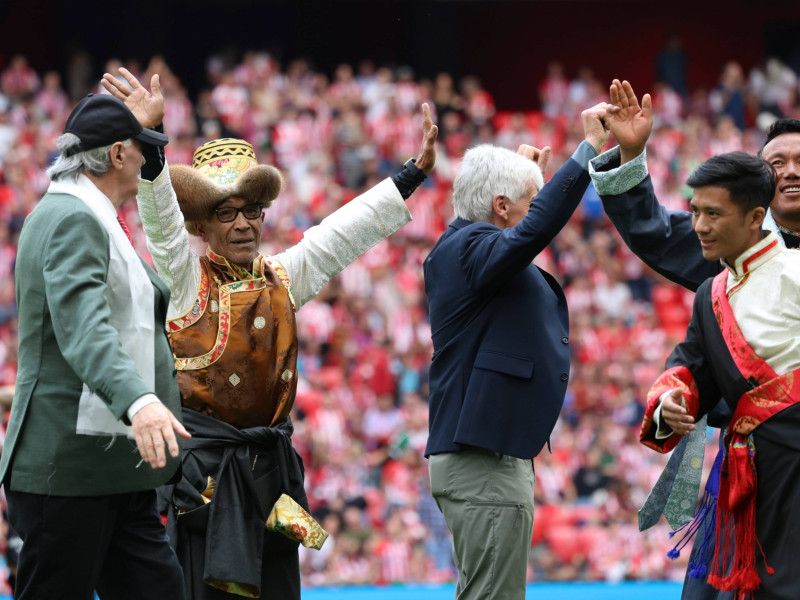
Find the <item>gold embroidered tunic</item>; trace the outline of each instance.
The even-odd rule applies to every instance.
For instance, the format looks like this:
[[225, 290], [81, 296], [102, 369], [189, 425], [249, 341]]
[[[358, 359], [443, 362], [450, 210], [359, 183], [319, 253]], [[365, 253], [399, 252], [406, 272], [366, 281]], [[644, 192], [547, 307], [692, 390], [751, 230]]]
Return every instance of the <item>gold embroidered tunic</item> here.
[[183, 316], [168, 321], [183, 405], [240, 427], [270, 426], [288, 415], [292, 406], [296, 389], [297, 340], [294, 310], [286, 278], [282, 281], [267, 259], [257, 256], [252, 274], [237, 268], [209, 250], [201, 260], [202, 267], [199, 293], [191, 309]]
[[199, 258], [193, 249], [166, 168], [154, 181], [140, 180], [138, 206], [149, 248], [158, 272], [171, 291], [167, 325], [175, 356], [183, 405], [241, 427], [269, 426], [289, 414], [297, 385], [297, 345], [294, 312], [316, 295], [329, 280], [359, 256], [411, 220], [406, 204], [393, 182], [387, 179], [350, 202], [305, 232], [303, 241], [271, 258], [256, 257], [252, 274], [211, 253]]

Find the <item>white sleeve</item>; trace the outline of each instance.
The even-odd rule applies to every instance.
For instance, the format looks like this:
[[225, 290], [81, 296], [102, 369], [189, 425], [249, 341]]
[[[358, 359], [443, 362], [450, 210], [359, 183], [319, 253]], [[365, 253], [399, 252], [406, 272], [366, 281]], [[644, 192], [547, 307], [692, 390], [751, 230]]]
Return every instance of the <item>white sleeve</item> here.
[[665, 423], [662, 423], [661, 414], [663, 399], [669, 392], [664, 392], [659, 399], [659, 403], [654, 411], [653, 418], [653, 422], [656, 426], [655, 439], [660, 440], [666, 439], [672, 436], [674, 433], [670, 426]]
[[136, 413], [147, 405], [156, 402], [160, 402], [160, 400], [155, 394], [149, 393], [141, 396], [135, 400], [127, 410], [127, 415], [129, 420], [132, 420]]
[[287, 272], [297, 310], [316, 295], [330, 279], [368, 250], [412, 220], [405, 202], [391, 179], [388, 178], [328, 216], [318, 225], [307, 230], [298, 244], [271, 258], [281, 264]]
[[165, 161], [164, 169], [153, 182], [140, 178], [137, 200], [139, 213], [147, 239], [147, 244], [158, 273], [169, 288], [171, 293], [167, 318], [172, 319], [183, 315], [192, 307], [197, 295], [201, 274], [201, 266], [198, 257], [192, 248], [176, 196], [171, 184], [168, 167]]

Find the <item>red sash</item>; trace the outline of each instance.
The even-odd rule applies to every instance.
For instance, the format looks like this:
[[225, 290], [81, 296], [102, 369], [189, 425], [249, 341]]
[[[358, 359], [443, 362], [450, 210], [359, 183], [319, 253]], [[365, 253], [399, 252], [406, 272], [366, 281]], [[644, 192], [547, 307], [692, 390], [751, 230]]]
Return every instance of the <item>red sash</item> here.
[[[728, 270], [715, 276], [712, 287], [712, 306], [727, 347], [740, 373], [755, 386], [740, 397], [733, 417], [724, 434], [724, 449], [717, 513], [715, 558], [707, 581], [717, 589], [736, 592], [736, 600], [746, 598], [759, 587], [761, 580], [756, 571], [757, 550], [764, 554], [755, 535], [755, 516], [757, 481], [754, 458], [756, 451], [752, 433], [756, 427], [800, 400], [800, 369], [779, 376], [747, 343], [737, 323], [727, 297], [726, 289]], [[767, 571], [772, 575], [773, 571], [767, 564], [764, 556]], [[728, 564], [731, 570], [726, 575]]]

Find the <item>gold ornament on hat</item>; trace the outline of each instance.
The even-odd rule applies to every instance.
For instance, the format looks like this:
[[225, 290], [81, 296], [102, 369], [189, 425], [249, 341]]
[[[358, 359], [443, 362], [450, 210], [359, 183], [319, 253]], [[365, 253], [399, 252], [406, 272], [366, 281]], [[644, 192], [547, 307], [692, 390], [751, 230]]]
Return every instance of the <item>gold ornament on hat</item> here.
[[270, 165], [258, 165], [253, 145], [242, 139], [223, 138], [206, 142], [195, 151], [192, 165], [170, 165], [170, 177], [188, 232], [197, 236], [195, 223], [212, 217], [214, 209], [228, 198], [235, 197], [242, 198], [247, 203], [256, 203], [267, 209], [282, 189], [283, 182], [279, 171]]
[[194, 153], [192, 167], [201, 173], [216, 181], [219, 185], [226, 185], [234, 183], [243, 172], [257, 164], [253, 146], [244, 140], [229, 138], [224, 138], [208, 142], [199, 147]]

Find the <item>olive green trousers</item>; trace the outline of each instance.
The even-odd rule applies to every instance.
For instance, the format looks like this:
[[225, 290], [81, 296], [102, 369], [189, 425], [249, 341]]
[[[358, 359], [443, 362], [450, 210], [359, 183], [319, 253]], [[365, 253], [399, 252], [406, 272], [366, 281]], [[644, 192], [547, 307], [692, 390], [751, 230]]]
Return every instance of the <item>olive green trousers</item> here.
[[458, 574], [455, 598], [459, 600], [516, 600], [525, 598], [527, 566], [532, 536], [534, 510], [533, 499], [535, 477], [531, 460], [499, 455], [495, 452], [478, 448], [469, 448], [461, 452], [436, 454], [429, 457], [431, 491], [453, 536], [453, 555]]

